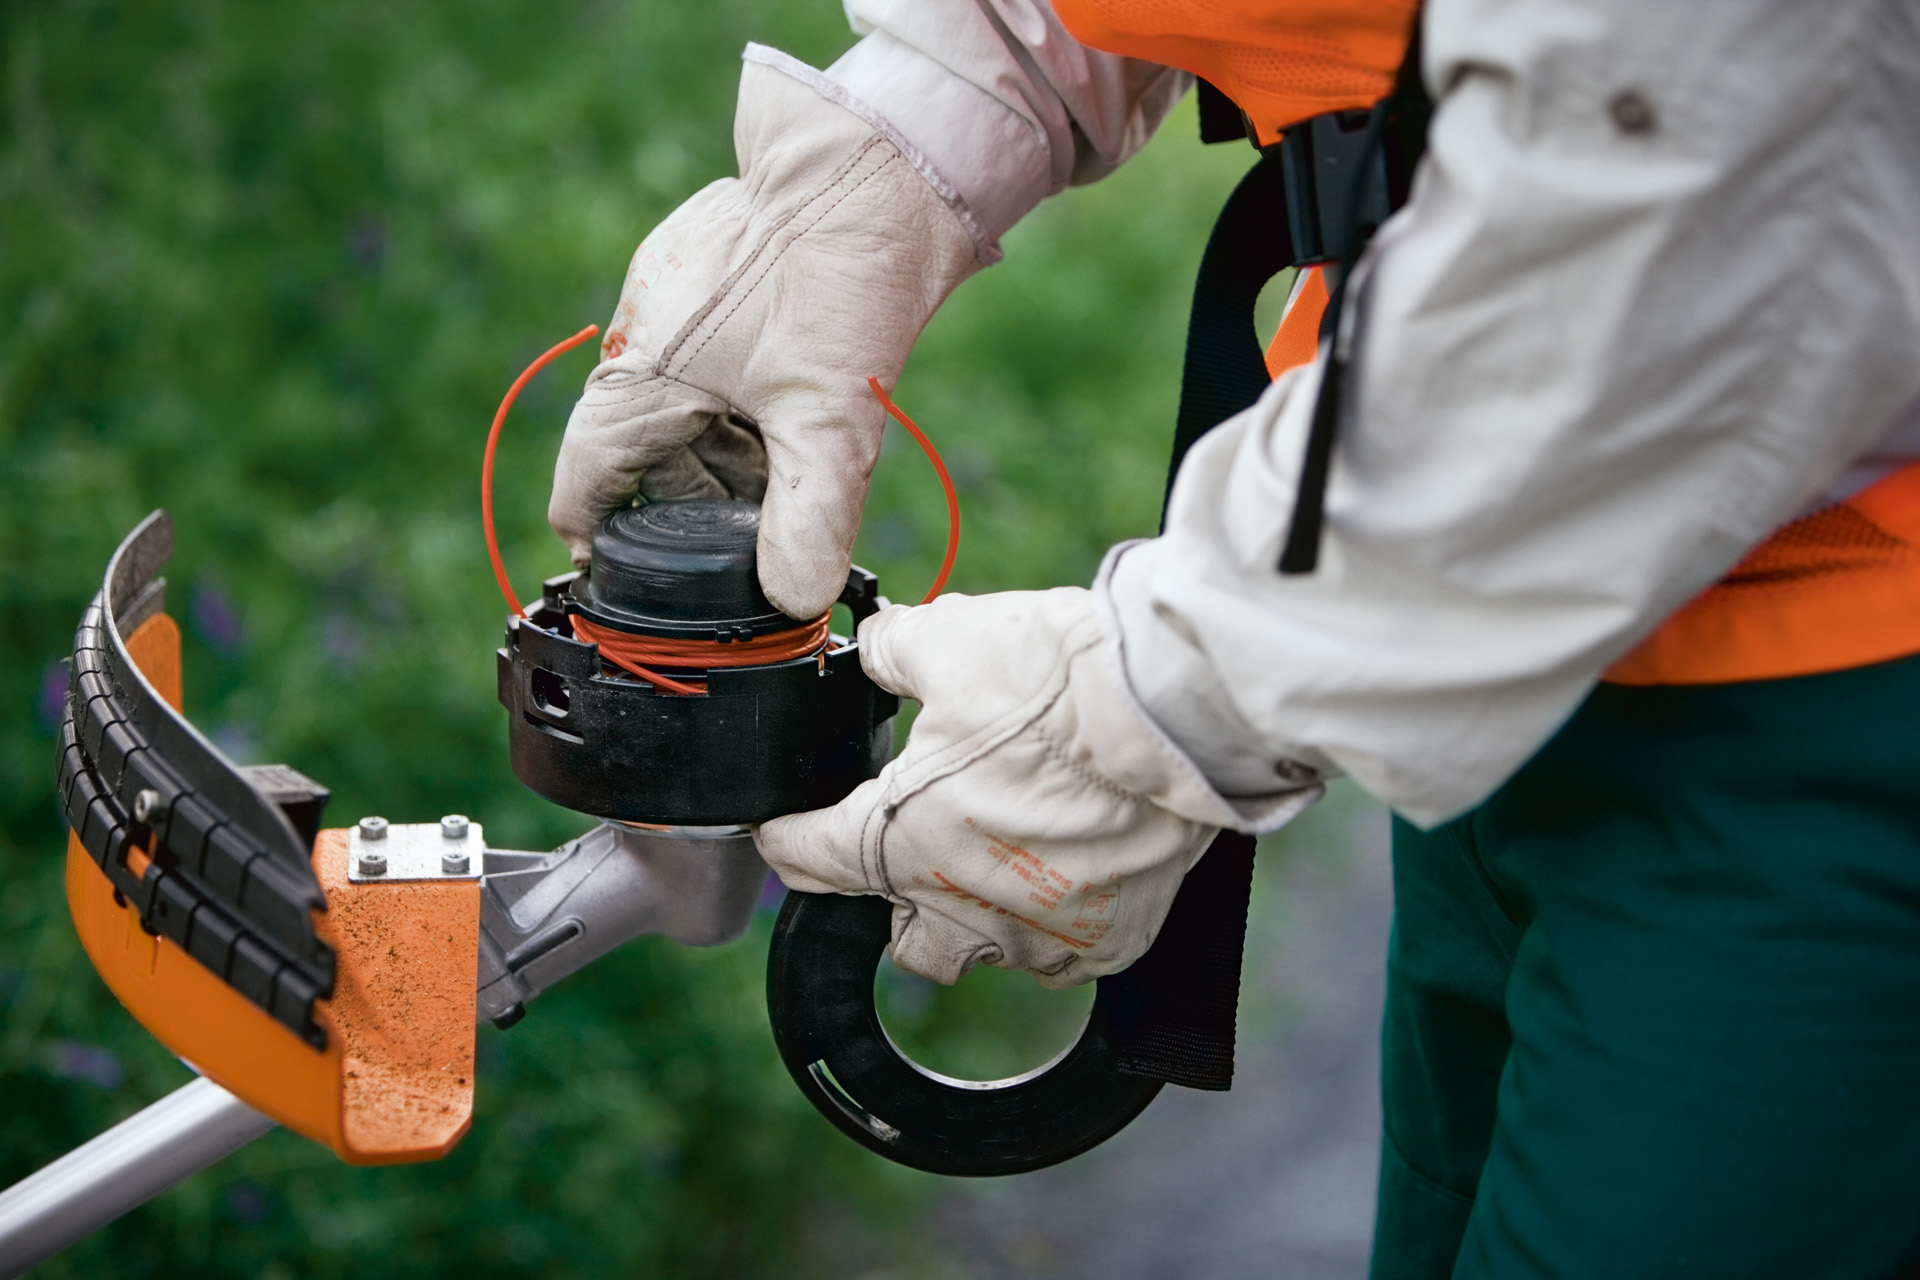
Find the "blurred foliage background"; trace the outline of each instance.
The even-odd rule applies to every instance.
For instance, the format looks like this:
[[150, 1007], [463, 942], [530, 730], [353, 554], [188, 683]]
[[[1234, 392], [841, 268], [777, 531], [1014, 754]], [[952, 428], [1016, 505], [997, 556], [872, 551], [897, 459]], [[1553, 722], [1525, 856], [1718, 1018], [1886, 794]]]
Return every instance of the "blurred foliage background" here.
[[[480, 446], [497, 397], [534, 353], [612, 310], [628, 255], [647, 228], [700, 185], [733, 172], [730, 126], [740, 47], [755, 38], [824, 66], [854, 39], [829, 1], [576, 0], [572, 3], [182, 0], [170, 5], [14, 0], [0, 6], [0, 756], [0, 1181], [10, 1182], [188, 1078], [123, 1012], [91, 972], [66, 921], [51, 752], [72, 629], [117, 540], [155, 505], [171, 510], [178, 534], [169, 607], [186, 626], [189, 713], [240, 761], [284, 760], [333, 787], [333, 823], [376, 811], [402, 821], [467, 811], [504, 847], [549, 848], [586, 824], [528, 794], [509, 774], [491, 658], [503, 617], [481, 546], [476, 494]], [[746, 940], [707, 952], [641, 940], [549, 994], [512, 1033], [482, 1032], [478, 1118], [463, 1146], [434, 1166], [356, 1171], [286, 1133], [271, 1136], [45, 1266], [45, 1276], [781, 1275], [955, 1275], [918, 1224], [947, 1186], [872, 1159], [832, 1133], [784, 1078], [764, 1025], [765, 914]], [[1104, 184], [1056, 197], [1007, 238], [1007, 261], [965, 286], [921, 340], [898, 395], [947, 452], [969, 523], [953, 586], [968, 591], [1086, 582], [1111, 541], [1152, 532], [1157, 518], [1192, 273], [1214, 213], [1252, 156], [1199, 145], [1189, 102], [1140, 159]], [[1033, 1062], [1074, 1015], [1021, 976], [993, 974], [937, 994], [895, 977], [887, 991], [901, 1033], [955, 1071]], [[505, 433], [498, 490], [505, 554], [525, 593], [566, 562], [543, 520], [552, 455], [589, 357], [582, 352], [535, 381]], [[903, 438], [889, 439], [858, 553], [896, 597], [915, 598], [938, 564], [945, 514], [928, 465]]]

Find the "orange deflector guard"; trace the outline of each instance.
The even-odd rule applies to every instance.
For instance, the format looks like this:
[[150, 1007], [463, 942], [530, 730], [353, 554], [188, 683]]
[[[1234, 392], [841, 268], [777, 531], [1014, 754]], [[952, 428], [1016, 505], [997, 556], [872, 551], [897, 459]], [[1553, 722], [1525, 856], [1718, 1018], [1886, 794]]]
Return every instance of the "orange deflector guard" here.
[[[101, 978], [147, 1030], [201, 1073], [289, 1129], [326, 1145], [350, 1163], [370, 1165], [429, 1160], [443, 1155], [465, 1134], [472, 1118], [479, 886], [472, 880], [360, 885], [347, 882], [347, 832], [328, 829], [315, 842], [312, 861], [329, 909], [316, 915], [317, 932], [338, 952], [334, 996], [316, 1003], [316, 1021], [327, 1031], [327, 1048], [317, 1051], [173, 943], [142, 930], [137, 910], [119, 900], [111, 883], [70, 834], [66, 872], [68, 902], [79, 938]], [[170, 705], [181, 708], [180, 632], [170, 617], [156, 613], [126, 640], [130, 656]]]

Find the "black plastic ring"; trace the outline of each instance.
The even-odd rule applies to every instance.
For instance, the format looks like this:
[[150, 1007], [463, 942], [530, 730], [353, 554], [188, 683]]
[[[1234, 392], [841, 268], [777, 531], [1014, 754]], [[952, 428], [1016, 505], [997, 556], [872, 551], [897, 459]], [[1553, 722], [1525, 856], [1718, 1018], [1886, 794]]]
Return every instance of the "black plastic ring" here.
[[881, 898], [790, 892], [778, 917], [769, 953], [768, 1010], [778, 1050], [797, 1085], [829, 1121], [864, 1147], [906, 1166], [948, 1176], [994, 1176], [1033, 1171], [1072, 1158], [1105, 1141], [1135, 1118], [1160, 1091], [1161, 1080], [1118, 1072], [1099, 995], [1079, 1039], [1051, 1063], [1011, 1079], [988, 1082], [957, 1081], [922, 1068], [902, 1053], [883, 1029], [874, 1001], [875, 972], [890, 940], [891, 903]]

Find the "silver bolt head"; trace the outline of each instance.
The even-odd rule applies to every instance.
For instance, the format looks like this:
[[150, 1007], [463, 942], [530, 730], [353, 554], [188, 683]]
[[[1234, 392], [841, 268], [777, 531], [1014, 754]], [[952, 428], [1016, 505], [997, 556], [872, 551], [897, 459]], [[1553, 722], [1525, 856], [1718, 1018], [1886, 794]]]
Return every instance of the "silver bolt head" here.
[[381, 876], [386, 874], [388, 868], [387, 859], [383, 853], [368, 851], [362, 851], [357, 858], [357, 869], [362, 876]]
[[469, 856], [465, 853], [450, 851], [442, 854], [441, 865], [443, 874], [456, 875], [463, 875], [468, 872], [470, 864]]
[[133, 817], [138, 823], [147, 824], [159, 816], [162, 808], [160, 795], [155, 789], [143, 789], [136, 794], [133, 804]]
[[440, 821], [441, 834], [444, 838], [457, 840], [463, 839], [468, 835], [470, 823], [466, 816], [458, 814], [452, 814], [443, 817]]
[[357, 825], [360, 836], [363, 841], [374, 841], [386, 839], [389, 823], [383, 817], [370, 816], [361, 818]]

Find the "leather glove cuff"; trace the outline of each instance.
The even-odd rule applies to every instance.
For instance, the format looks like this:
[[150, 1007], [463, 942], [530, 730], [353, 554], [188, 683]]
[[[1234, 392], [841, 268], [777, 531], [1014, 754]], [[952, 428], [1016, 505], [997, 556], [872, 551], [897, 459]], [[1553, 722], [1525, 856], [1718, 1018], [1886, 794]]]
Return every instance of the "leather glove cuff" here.
[[[852, 114], [886, 137], [930, 187], [945, 201], [973, 239], [981, 265], [991, 265], [1003, 257], [996, 240], [1003, 228], [983, 221], [955, 183], [878, 108], [839, 81], [781, 51], [751, 42], [742, 53], [743, 62], [767, 66], [807, 86], [826, 100]], [[742, 147], [742, 165], [746, 157]]]

